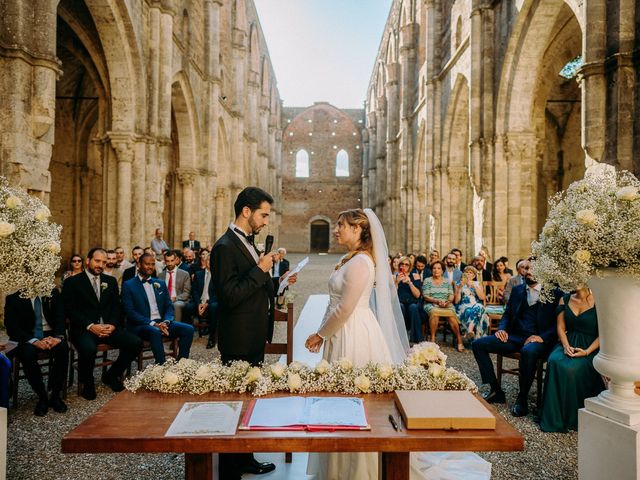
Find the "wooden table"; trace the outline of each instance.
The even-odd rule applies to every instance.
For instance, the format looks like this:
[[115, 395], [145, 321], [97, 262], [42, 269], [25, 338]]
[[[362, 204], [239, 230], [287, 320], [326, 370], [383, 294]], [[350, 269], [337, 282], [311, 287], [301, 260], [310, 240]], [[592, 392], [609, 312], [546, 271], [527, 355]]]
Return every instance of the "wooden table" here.
[[524, 450], [524, 438], [489, 405], [497, 420], [496, 430], [405, 430], [396, 432], [389, 423], [388, 414], [398, 415], [392, 394], [362, 395], [371, 427], [370, 431], [311, 432], [289, 431], [239, 431], [232, 437], [164, 437], [165, 433], [182, 406], [184, 402], [243, 400], [243, 413], [253, 396], [236, 394], [176, 395], [142, 391], [134, 394], [124, 390], [62, 439], [62, 453], [185, 453], [185, 479], [212, 479], [214, 474], [211, 453], [244, 452], [381, 452], [381, 478], [389, 480], [409, 479], [409, 451], [505, 451]]

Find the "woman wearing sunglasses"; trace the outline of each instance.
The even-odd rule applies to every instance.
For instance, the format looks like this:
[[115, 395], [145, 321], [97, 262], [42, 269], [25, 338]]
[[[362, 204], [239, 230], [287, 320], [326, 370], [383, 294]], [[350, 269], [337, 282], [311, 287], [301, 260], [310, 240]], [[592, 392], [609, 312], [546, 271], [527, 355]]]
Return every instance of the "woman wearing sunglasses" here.
[[64, 282], [67, 278], [78, 274], [84, 271], [83, 258], [78, 254], [72, 254], [69, 264], [69, 269], [64, 272], [62, 280]]

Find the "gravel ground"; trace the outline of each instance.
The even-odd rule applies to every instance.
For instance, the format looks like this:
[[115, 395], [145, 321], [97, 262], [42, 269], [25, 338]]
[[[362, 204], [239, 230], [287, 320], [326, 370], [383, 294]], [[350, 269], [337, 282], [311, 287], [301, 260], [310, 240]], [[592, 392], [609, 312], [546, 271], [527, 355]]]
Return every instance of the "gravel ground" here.
[[[46, 417], [38, 418], [31, 414], [37, 399], [24, 379], [20, 384], [18, 411], [9, 411], [7, 479], [25, 479], [174, 479], [184, 477], [183, 456], [172, 454], [116, 454], [110, 455], [60, 454], [60, 446], [62, 437], [112, 398], [113, 392], [97, 382], [97, 400], [89, 402], [76, 395], [74, 386], [69, 392], [67, 403], [70, 410], [65, 414], [49, 413]], [[507, 396], [508, 405], [497, 405], [497, 411], [525, 436], [525, 452], [507, 453], [480, 453], [484, 458], [491, 462], [494, 479], [553, 479], [575, 478], [577, 474], [577, 433], [553, 434], [540, 432], [531, 415], [521, 418], [512, 418], [508, 410], [517, 393], [517, 382], [515, 377], [508, 375], [502, 380]], [[302, 306], [311, 293], [327, 293], [327, 279], [339, 257], [335, 255], [321, 256], [314, 255], [293, 290], [296, 305]], [[447, 345], [442, 348], [448, 356], [448, 364], [464, 372], [479, 384], [481, 378], [470, 349], [460, 354]], [[195, 338], [191, 358], [206, 360], [218, 354], [217, 350], [206, 351], [206, 338]], [[303, 255], [295, 254], [288, 256], [293, 265], [302, 259]], [[535, 405], [535, 385], [530, 398], [530, 408]], [[277, 330], [276, 336], [283, 337], [283, 331]], [[276, 361], [274, 357], [266, 361]]]

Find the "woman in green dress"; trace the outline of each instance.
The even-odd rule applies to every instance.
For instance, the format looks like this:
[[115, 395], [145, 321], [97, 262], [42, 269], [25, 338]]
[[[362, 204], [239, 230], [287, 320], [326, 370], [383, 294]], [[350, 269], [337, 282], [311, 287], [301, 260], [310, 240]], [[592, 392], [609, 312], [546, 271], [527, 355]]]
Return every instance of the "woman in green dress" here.
[[557, 327], [559, 342], [550, 355], [547, 364], [543, 402], [540, 419], [540, 430], [547, 432], [564, 432], [578, 429], [578, 410], [584, 407], [585, 398], [596, 396], [605, 388], [602, 378], [593, 366], [593, 359], [599, 348], [597, 317], [593, 296], [588, 288], [584, 287], [571, 294], [565, 295], [560, 302], [558, 308]]

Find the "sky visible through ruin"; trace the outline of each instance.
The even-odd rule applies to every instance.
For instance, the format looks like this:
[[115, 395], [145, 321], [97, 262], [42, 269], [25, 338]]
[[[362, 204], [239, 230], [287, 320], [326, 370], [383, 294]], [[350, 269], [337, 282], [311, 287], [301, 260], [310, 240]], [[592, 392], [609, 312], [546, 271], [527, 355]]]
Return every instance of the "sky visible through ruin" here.
[[285, 106], [308, 106], [317, 101], [326, 101], [340, 108], [363, 108], [367, 88], [392, 0], [254, 0], [276, 75], [279, 92]]

